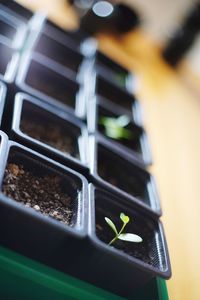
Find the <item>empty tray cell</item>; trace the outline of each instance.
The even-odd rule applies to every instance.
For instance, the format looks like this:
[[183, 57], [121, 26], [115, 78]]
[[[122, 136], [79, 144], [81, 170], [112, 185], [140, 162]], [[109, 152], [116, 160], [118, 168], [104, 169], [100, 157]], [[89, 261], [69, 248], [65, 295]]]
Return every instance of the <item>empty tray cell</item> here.
[[44, 24], [42, 31], [44, 33], [61, 43], [64, 41], [67, 45], [75, 50], [79, 51], [82, 43], [88, 36], [83, 32], [80, 30], [65, 30], [58, 26], [54, 23], [49, 20], [47, 20], [46, 24]]
[[124, 109], [129, 111], [129, 113], [132, 112], [133, 107], [135, 100], [135, 98], [128, 93], [123, 90], [112, 83], [104, 79], [102, 76], [98, 75], [97, 74], [96, 87], [96, 94], [104, 98], [113, 105], [113, 104], [118, 106], [120, 109]]
[[61, 41], [58, 41], [52, 37], [44, 33], [42, 33], [39, 38], [34, 49], [35, 51], [40, 53], [50, 58], [63, 66], [68, 68], [74, 71], [74, 72], [78, 72], [83, 59], [83, 56], [79, 53], [68, 46], [65, 40]]
[[106, 77], [106, 79], [113, 81], [119, 86], [126, 89], [129, 81], [132, 76], [130, 72], [122, 66], [117, 63], [102, 53], [98, 51], [96, 55], [96, 61], [97, 71], [101, 74]]
[[144, 170], [138, 167], [121, 156], [115, 153], [108, 148], [99, 143], [98, 142], [97, 167], [97, 172], [100, 177], [106, 182], [119, 189], [129, 194], [149, 206], [151, 206], [151, 201], [148, 188], [148, 184], [150, 184], [150, 175]]
[[76, 104], [76, 94], [78, 90], [79, 85], [68, 78], [56, 72], [52, 69], [37, 61], [32, 59], [29, 66], [26, 76], [25, 81], [26, 85], [32, 88], [37, 94], [37, 91], [45, 95], [50, 97], [54, 100], [56, 100], [61, 103], [75, 110]]

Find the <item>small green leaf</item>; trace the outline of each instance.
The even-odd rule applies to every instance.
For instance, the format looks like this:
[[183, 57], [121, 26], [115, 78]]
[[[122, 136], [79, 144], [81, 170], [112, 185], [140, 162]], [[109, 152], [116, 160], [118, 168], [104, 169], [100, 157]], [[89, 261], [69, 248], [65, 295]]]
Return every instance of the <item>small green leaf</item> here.
[[121, 138], [128, 139], [126, 140], [131, 140], [133, 137], [133, 133], [128, 129], [122, 128]]
[[110, 127], [106, 127], [106, 136], [107, 136], [113, 139], [120, 139], [121, 137], [121, 132], [118, 128]]
[[108, 219], [110, 218], [105, 217], [105, 220], [107, 223], [115, 233], [117, 236], [118, 234], [118, 232], [115, 225], [112, 221], [113, 220]]
[[119, 116], [116, 120], [117, 125], [121, 127], [123, 127], [127, 126], [130, 122], [130, 118], [129, 117], [125, 115], [120, 115], [122, 116]]
[[129, 221], [130, 220], [128, 216], [127, 216], [123, 213], [120, 214], [120, 218], [123, 222], [123, 223], [127, 224]]
[[133, 132], [128, 129], [124, 128], [130, 121], [129, 117], [125, 115], [122, 115], [117, 118], [107, 117], [103, 117], [103, 116], [99, 118], [99, 124], [104, 126], [105, 128], [105, 134], [109, 137], [113, 139], [123, 139], [121, 138], [127, 139], [129, 140], [133, 138]]
[[135, 234], [129, 233], [123, 233], [119, 235], [118, 238], [119, 239], [125, 241], [138, 243], [142, 242], [142, 238], [139, 236]]
[[102, 116], [102, 117], [99, 118], [99, 123], [100, 125], [104, 125], [104, 127], [107, 119], [107, 118]]
[[114, 128], [118, 128], [119, 127], [115, 118], [112, 118], [108, 117], [104, 119], [107, 119], [104, 121], [104, 125], [107, 127]]

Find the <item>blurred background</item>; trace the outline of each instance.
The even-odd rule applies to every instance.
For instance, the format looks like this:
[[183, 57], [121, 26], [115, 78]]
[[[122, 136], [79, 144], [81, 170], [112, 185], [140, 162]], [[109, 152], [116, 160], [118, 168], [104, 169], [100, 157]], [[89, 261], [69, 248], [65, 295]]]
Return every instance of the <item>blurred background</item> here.
[[[141, 21], [140, 23], [140, 27], [156, 44], [164, 49], [169, 45], [171, 39], [177, 34], [182, 34], [182, 30], [188, 17], [193, 16], [193, 21], [196, 17], [195, 39], [187, 36], [184, 37], [185, 43], [180, 46], [182, 48], [186, 47], [188, 51], [184, 51], [184, 60], [181, 60], [182, 56], [180, 55], [178, 60], [179, 64], [179, 71], [184, 80], [196, 90], [200, 92], [198, 81], [200, 74], [200, 60], [199, 56], [200, 46], [199, 22], [200, 18], [200, 1], [196, 0], [178, 0], [174, 1], [160, 0], [151, 0], [147, 1], [143, 0], [111, 0], [112, 5], [121, 3], [126, 5], [135, 11], [138, 15]], [[72, 28], [77, 27], [79, 23], [80, 11], [84, 6], [85, 11], [91, 7], [93, 3], [98, 2], [93, 0], [65, 0], [51, 1], [52, 5], [48, 5], [49, 1], [43, 0], [39, 5], [41, 10], [48, 11], [49, 16], [63, 27]], [[38, 9], [38, 0], [33, 0], [29, 1], [23, 0], [18, 1], [34, 9]], [[191, 79], [190, 73], [192, 73], [193, 78]]]

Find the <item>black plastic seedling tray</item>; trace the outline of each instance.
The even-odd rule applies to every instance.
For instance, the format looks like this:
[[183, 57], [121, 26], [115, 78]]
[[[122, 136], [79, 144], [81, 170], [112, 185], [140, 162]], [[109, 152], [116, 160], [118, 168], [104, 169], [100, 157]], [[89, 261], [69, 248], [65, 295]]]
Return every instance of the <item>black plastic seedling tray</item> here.
[[89, 173], [87, 162], [88, 164], [87, 152], [88, 136], [86, 127], [84, 123], [68, 114], [64, 113], [41, 101], [24, 93], [17, 93], [15, 99], [12, 126], [12, 138], [21, 143], [65, 165], [77, 168], [83, 173]]
[[8, 142], [3, 134], [1, 134], [1, 143], [0, 180], [1, 184], [0, 203], [0, 244], [10, 248], [22, 254], [42, 262], [48, 265], [76, 276], [82, 269], [83, 257], [81, 249], [84, 250], [84, 242], [87, 232], [88, 208], [86, 180], [80, 174], [20, 145], [13, 142]]
[[11, 48], [8, 43], [1, 39], [0, 42], [0, 51], [1, 55], [0, 66], [0, 79], [4, 81], [9, 83], [13, 81], [16, 74], [17, 69], [19, 60], [19, 53]]
[[[144, 210], [138, 207], [133, 206], [132, 203], [123, 197], [117, 197], [112, 194], [90, 185], [90, 211], [91, 219], [89, 225], [89, 233], [91, 244], [91, 248], [88, 247], [88, 281], [102, 288], [110, 291], [124, 297], [131, 297], [135, 289], [141, 287], [153, 277], [158, 276], [165, 278], [169, 278], [171, 273], [168, 253], [163, 230], [161, 223], [146, 215]], [[138, 243], [130, 243], [119, 240], [111, 245], [107, 245], [114, 238], [114, 233], [105, 221], [105, 217], [111, 219], [119, 230], [122, 225], [120, 218], [121, 212], [130, 217], [130, 221], [125, 232], [131, 232], [141, 236], [144, 242]]]
[[39, 98], [60, 109], [70, 113], [75, 114], [80, 117], [84, 117], [85, 109], [85, 95], [82, 86], [78, 84], [75, 80], [74, 73], [69, 71], [67, 75], [56, 68], [52, 61], [37, 54], [32, 55], [25, 55], [21, 63], [16, 80], [16, 83], [19, 88]]
[[[152, 160], [150, 148], [146, 132], [142, 126], [138, 125], [141, 122], [138, 122], [140, 113], [136, 107], [134, 107], [133, 118], [124, 113], [120, 114], [120, 112], [111, 105], [104, 99], [100, 97], [95, 97], [93, 101], [91, 100], [88, 105], [88, 113], [87, 118], [88, 130], [91, 134], [95, 134], [99, 133], [103, 135], [106, 139], [110, 140], [116, 148], [126, 156], [127, 155], [134, 160], [138, 159], [138, 162], [144, 165], [150, 165]], [[123, 118], [127, 120], [127, 125], [117, 128], [111, 127], [114, 126], [113, 122], [107, 122], [109, 121], [116, 120], [120, 118]], [[113, 131], [109, 132], [115, 128], [114, 135], [119, 128], [126, 131], [130, 136], [127, 137], [122, 134], [121, 136], [113, 135]]]
[[[63, 74], [67, 75], [71, 74], [71, 77], [75, 79], [80, 83], [84, 83], [84, 79], [88, 82], [91, 78], [88, 75], [88, 67], [92, 64], [89, 62], [93, 59], [91, 57], [93, 52], [92, 48], [93, 48], [92, 44], [89, 40], [84, 42], [83, 45], [78, 48], [74, 46], [73, 42], [70, 43], [66, 38], [56, 34], [51, 25], [49, 30], [44, 30], [44, 32], [39, 33], [32, 48], [33, 51], [50, 59], [51, 59], [51, 64], [54, 65], [55, 69], [59, 71]], [[30, 45], [32, 42], [30, 40]]]
[[8, 138], [6, 134], [2, 131], [0, 131], [0, 162], [3, 163], [4, 161], [5, 156], [6, 154], [7, 148]]
[[1, 122], [4, 109], [5, 100], [6, 94], [6, 87], [4, 83], [0, 81], [0, 128], [1, 126]]
[[83, 60], [83, 55], [75, 50], [64, 40], [62, 41], [58, 41], [57, 42], [56, 37], [43, 33], [39, 36], [39, 37], [33, 50], [47, 57], [48, 57], [58, 63], [62, 66], [68, 69], [70, 69], [77, 73], [78, 73], [81, 66], [81, 64]]
[[[0, 286], [1, 294], [10, 300], [15, 295], [20, 298], [27, 298], [26, 292], [29, 286], [29, 297], [57, 299], [123, 299], [168, 300], [165, 293], [163, 298], [159, 294], [160, 287], [158, 277], [169, 278], [171, 272], [166, 243], [162, 226], [159, 220], [161, 210], [154, 178], [146, 169], [150, 156], [146, 134], [141, 118], [139, 101], [131, 93], [134, 79], [130, 72], [96, 50], [96, 43], [80, 30], [72, 32], [63, 30], [40, 14], [31, 12], [16, 2], [3, 0], [0, 4], [0, 51], [1, 57], [0, 72], [0, 110], [0, 137], [0, 275], [4, 274]], [[124, 115], [130, 119], [128, 130], [134, 131], [135, 139], [133, 144], [121, 143], [107, 136], [99, 121], [101, 117], [117, 118]], [[122, 212], [130, 217], [130, 222], [127, 226], [128, 231], [142, 236], [143, 240], [142, 244], [126, 245], [118, 240], [115, 245], [108, 245], [113, 234], [105, 221], [105, 217], [110, 218], [119, 229], [121, 224], [120, 216]], [[66, 141], [65, 146], [59, 143]], [[60, 140], [56, 138], [61, 134]]]
[[101, 52], [97, 50], [95, 57], [95, 61], [97, 73], [101, 74], [104, 77], [121, 88], [126, 90], [132, 94], [133, 90], [134, 82], [134, 78], [131, 72], [129, 71], [125, 68], [109, 58]]
[[26, 27], [23, 22], [19, 21], [19, 20], [8, 13], [2, 10], [0, 10], [0, 37], [6, 41], [14, 48], [19, 48], [22, 46], [26, 36]]
[[[90, 192], [89, 203], [87, 191], [88, 183], [81, 175], [31, 150], [13, 142], [9, 142], [2, 132], [0, 144], [0, 182], [1, 186], [0, 201], [0, 223], [5, 226], [0, 226], [0, 243], [4, 246], [45, 264], [118, 295], [127, 297], [132, 295], [136, 289], [143, 285], [153, 277], [158, 276], [165, 278], [170, 277], [170, 265], [163, 230], [159, 221], [155, 220], [154, 215], [135, 202], [131, 201], [116, 191], [99, 189], [90, 184]], [[121, 212], [127, 214], [133, 222], [128, 229], [143, 237], [144, 241], [140, 248], [136, 247], [133, 253], [120, 245], [116, 249], [108, 245], [109, 240], [102, 238], [100, 230], [107, 232], [104, 217], [109, 217], [119, 226], [118, 216]], [[61, 187], [73, 200], [73, 213], [70, 225], [62, 224], [56, 219], [42, 215], [43, 203], [47, 193], [53, 187], [52, 176], [61, 179]], [[41, 186], [41, 181], [46, 178], [50, 181], [48, 189], [42, 185], [43, 192], [41, 197], [36, 190]], [[36, 206], [32, 200], [38, 199]], [[113, 238], [108, 231], [108, 239]], [[120, 277], [120, 285], [116, 285]], [[33, 195], [29, 195], [33, 188]], [[55, 184], [60, 181], [57, 178]], [[111, 276], [114, 272], [115, 276]]]
[[105, 101], [112, 106], [113, 106], [113, 108], [118, 110], [120, 114], [126, 114], [132, 117], [136, 100], [136, 98], [132, 95], [109, 81], [105, 79], [102, 75], [98, 74], [96, 76], [96, 94], [101, 97], [107, 100]]
[[33, 15], [33, 12], [15, 1], [9, 0], [1, 0], [0, 6], [0, 10], [4, 11], [10, 14], [15, 18], [24, 22], [25, 23], [31, 19]]
[[58, 26], [54, 23], [49, 20], [46, 20], [46, 22], [44, 24], [42, 31], [43, 32], [52, 36], [56, 37], [57, 40], [63, 42], [61, 41], [65, 40], [67, 44], [71, 47], [73, 47], [73, 49], [80, 50], [82, 45], [88, 37], [88, 34], [79, 29], [73, 30], [65, 30]]
[[90, 136], [90, 171], [92, 175], [93, 181], [105, 188], [112, 189], [116, 190], [118, 193], [134, 202], [136, 202], [147, 209], [154, 213], [157, 217], [161, 215], [161, 209], [155, 181], [152, 175], [147, 171], [139, 164], [137, 160], [130, 159], [128, 155], [126, 156], [115, 147], [109, 141], [98, 135], [96, 137]]

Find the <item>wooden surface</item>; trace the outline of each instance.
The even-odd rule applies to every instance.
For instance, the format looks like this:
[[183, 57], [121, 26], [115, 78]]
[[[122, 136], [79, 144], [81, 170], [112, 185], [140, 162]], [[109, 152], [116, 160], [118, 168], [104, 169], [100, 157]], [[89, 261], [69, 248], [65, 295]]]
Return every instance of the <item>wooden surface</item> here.
[[[144, 109], [144, 121], [152, 149], [154, 160], [154, 165], [150, 168], [156, 178], [160, 194], [164, 215], [162, 219], [164, 224], [170, 253], [173, 275], [172, 279], [168, 283], [168, 288], [170, 300], [200, 300], [200, 241], [199, 237], [200, 219], [200, 96], [189, 88], [180, 77], [179, 73], [172, 70], [164, 63], [159, 54], [159, 50], [144, 33], [137, 31], [138, 32], [128, 34], [124, 38], [104, 36], [99, 36], [100, 48], [107, 53], [133, 71], [137, 77], [137, 83], [136, 85], [138, 97], [142, 104]], [[50, 10], [50, 14], [62, 24], [67, 25], [65, 16], [64, 1], [21, 1], [22, 2], [37, 7], [41, 5], [46, 6]], [[55, 14], [55, 7], [58, 8]]]

